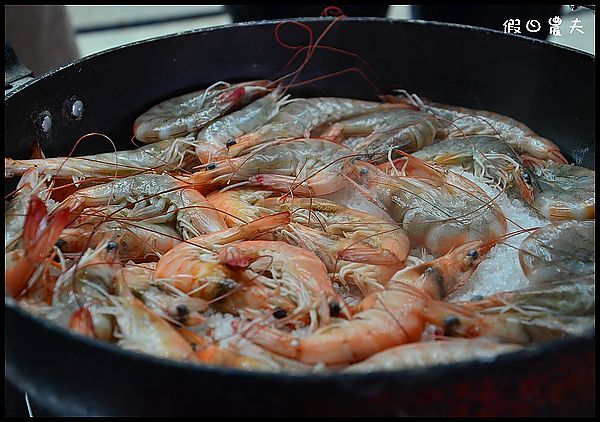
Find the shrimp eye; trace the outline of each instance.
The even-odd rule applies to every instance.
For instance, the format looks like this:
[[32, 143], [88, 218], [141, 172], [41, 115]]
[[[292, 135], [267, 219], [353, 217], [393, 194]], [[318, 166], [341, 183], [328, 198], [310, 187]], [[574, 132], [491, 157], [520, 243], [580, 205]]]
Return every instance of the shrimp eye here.
[[330, 316], [335, 317], [339, 316], [341, 310], [340, 306], [337, 302], [333, 302], [329, 304]]
[[110, 251], [116, 249], [117, 249], [118, 245], [116, 241], [110, 240], [112, 241], [109, 241], [106, 247], [107, 250]]
[[236, 144], [237, 142], [234, 140], [233, 139], [229, 139], [226, 143], [226, 147], [230, 147]]
[[532, 185], [532, 182], [531, 177], [528, 172], [523, 172], [522, 176], [525, 183], [529, 185]]
[[211, 163], [207, 165], [206, 168], [207, 171], [214, 170], [216, 168], [216, 164], [215, 163]]
[[59, 239], [55, 244], [56, 247], [62, 251], [64, 247], [65, 247], [67, 242], [65, 240], [61, 239]]
[[444, 328], [444, 332], [447, 333], [451, 330], [456, 326], [460, 325], [460, 321], [459, 318], [454, 315], [450, 315], [446, 317], [445, 317], [443, 321]]
[[365, 167], [361, 167], [359, 172], [361, 175], [365, 175], [367, 174], [369, 170]]
[[479, 301], [483, 299], [483, 296], [481, 295], [476, 295], [471, 298], [471, 301]]
[[186, 318], [189, 313], [189, 311], [188, 307], [182, 304], [181, 304], [176, 307], [177, 315], [177, 320], [181, 321], [179, 322], [184, 322]]
[[273, 312], [273, 316], [278, 319], [279, 319], [283, 318], [287, 316], [287, 312], [283, 309], [282, 308], [278, 308]]
[[472, 250], [468, 252], [467, 253], [467, 257], [472, 258], [470, 259], [476, 260], [479, 256], [479, 254], [477, 250]]

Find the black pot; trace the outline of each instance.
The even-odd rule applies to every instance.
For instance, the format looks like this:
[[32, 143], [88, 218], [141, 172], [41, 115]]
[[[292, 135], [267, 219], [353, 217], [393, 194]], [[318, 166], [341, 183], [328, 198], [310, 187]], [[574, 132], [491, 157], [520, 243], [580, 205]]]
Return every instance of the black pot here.
[[[195, 366], [122, 350], [115, 346], [77, 336], [27, 313], [8, 298], [5, 302], [5, 375], [51, 413], [66, 415], [510, 415], [593, 415], [595, 411], [595, 331], [501, 356], [493, 362], [471, 362], [421, 369], [364, 374], [291, 376]], [[540, 134], [555, 141], [569, 160], [594, 169], [595, 57], [535, 40], [466, 26], [367, 18], [342, 20], [324, 37], [323, 44], [355, 52], [371, 65], [373, 73], [355, 57], [318, 49], [301, 77], [307, 79], [348, 68], [362, 66], [369, 83], [360, 74], [351, 72], [294, 89], [297, 95], [334, 95], [376, 99], [375, 84], [381, 92], [400, 87], [432, 100], [503, 113], [523, 122]], [[67, 155], [79, 136], [91, 132], [104, 132], [121, 148], [130, 148], [133, 119], [157, 102], [222, 80], [233, 81], [277, 77], [293, 52], [279, 46], [272, 35], [277, 22], [257, 22], [195, 31], [133, 44], [88, 57], [28, 82], [15, 81], [5, 98], [5, 155], [15, 158], [27, 157], [36, 139], [48, 156]], [[100, 138], [91, 138], [77, 149], [76, 155], [110, 151], [111, 146]], [[281, 33], [289, 44], [303, 43], [307, 36], [291, 27]], [[302, 19], [318, 35], [332, 19]], [[70, 117], [70, 105], [77, 98], [85, 105], [82, 119]], [[49, 115], [53, 123], [50, 132], [41, 131], [41, 119]]]
[[[319, 17], [321, 13], [330, 5], [306, 4], [297, 5], [281, 4], [260, 5], [250, 4], [243, 5], [226, 5], [226, 10], [232, 17], [234, 23], [250, 21], [298, 18], [303, 17], [307, 18], [314, 17]], [[348, 17], [386, 17], [389, 5], [337, 5]]]

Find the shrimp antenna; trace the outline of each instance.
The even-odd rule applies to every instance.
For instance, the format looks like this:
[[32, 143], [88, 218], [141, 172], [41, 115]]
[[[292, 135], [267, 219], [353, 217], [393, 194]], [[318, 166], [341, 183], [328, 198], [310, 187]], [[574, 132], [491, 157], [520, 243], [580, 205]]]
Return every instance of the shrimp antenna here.
[[[306, 51], [305, 57], [297, 69], [273, 81], [272, 84], [279, 84], [288, 79], [292, 78], [287, 85], [284, 92], [291, 87], [295, 87], [310, 83], [326, 78], [350, 72], [357, 72], [377, 91], [376, 87], [364, 73], [362, 70], [355, 67], [348, 69], [336, 72], [296, 84], [293, 84], [299, 76], [301, 71], [306, 67], [312, 58], [316, 50], [320, 49], [350, 56], [359, 60], [366, 66], [373, 75], [376, 74], [371, 66], [357, 54], [341, 49], [329, 46], [320, 45], [326, 34], [336, 25], [338, 21], [346, 17], [346, 16], [340, 8], [335, 6], [324, 8], [322, 16], [336, 16], [333, 20], [325, 29], [313, 43], [314, 34], [311, 28], [307, 25], [301, 22], [289, 21], [280, 22], [275, 28], [275, 41], [282, 47], [296, 51], [291, 58], [285, 65], [282, 70], [283, 71], [288, 68], [291, 64], [302, 52]], [[287, 24], [295, 26], [305, 30], [308, 34], [308, 45], [292, 45], [285, 42], [281, 39], [280, 32], [282, 27]]]

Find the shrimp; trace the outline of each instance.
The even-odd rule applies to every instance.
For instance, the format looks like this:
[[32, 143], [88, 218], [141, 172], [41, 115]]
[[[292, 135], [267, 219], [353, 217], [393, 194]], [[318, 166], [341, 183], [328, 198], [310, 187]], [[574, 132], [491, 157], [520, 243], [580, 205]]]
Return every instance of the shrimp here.
[[146, 174], [117, 179], [111, 182], [82, 189], [71, 195], [62, 202], [60, 207], [72, 210], [81, 210], [85, 208], [118, 204], [124, 208], [130, 204], [135, 205], [127, 213], [128, 218], [143, 218], [148, 223], [164, 223], [175, 220], [176, 228], [184, 240], [196, 236], [228, 228], [220, 215], [206, 199], [188, 183], [168, 175], [158, 175]]
[[328, 97], [317, 97], [319, 98], [298, 99], [291, 101], [277, 114], [265, 124], [253, 132], [242, 135], [235, 139], [237, 143], [229, 149], [229, 156], [234, 157], [241, 155], [250, 149], [269, 141], [285, 138], [309, 137], [312, 130], [324, 124], [374, 111], [400, 107], [401, 105], [342, 98]]
[[[315, 253], [325, 265], [330, 274], [334, 276], [344, 285], [351, 284], [357, 286], [364, 296], [374, 290], [383, 288], [391, 277], [400, 269], [404, 267], [404, 262], [385, 255], [379, 251], [362, 242], [358, 242], [342, 237], [311, 228], [295, 223], [290, 223], [286, 228], [281, 230], [279, 236], [289, 243]], [[344, 255], [355, 260], [344, 259]]]
[[151, 310], [164, 319], [176, 324], [191, 326], [202, 324], [207, 321], [201, 314], [208, 309], [208, 302], [199, 298], [191, 297], [177, 289], [165, 283], [154, 281], [154, 275], [156, 263], [149, 263], [137, 265], [130, 261], [122, 269], [117, 282], [116, 291], [119, 296], [129, 297], [133, 296], [140, 300]]
[[234, 139], [257, 128], [265, 123], [277, 114], [282, 106], [288, 101], [289, 96], [282, 97], [282, 91], [276, 88], [274, 91], [262, 98], [249, 104], [240, 110], [223, 117], [209, 124], [197, 134], [195, 144], [195, 153], [202, 163], [207, 163], [223, 159], [228, 157], [229, 148], [237, 143]]
[[584, 220], [595, 218], [595, 171], [582, 167], [571, 165], [549, 163], [544, 167], [534, 164], [533, 172], [537, 181], [537, 188], [534, 194], [534, 201], [530, 204], [538, 213], [552, 220], [563, 220], [567, 219]]
[[394, 109], [374, 112], [335, 123], [326, 130], [320, 136], [327, 139], [338, 140], [344, 137], [353, 136], [350, 148], [355, 152], [364, 154], [363, 160], [374, 162], [382, 162], [387, 159], [388, 151], [398, 149], [408, 152], [413, 152], [433, 143], [444, 136], [444, 130], [447, 125], [444, 121], [431, 116], [430, 114], [412, 110], [400, 109]]
[[555, 281], [541, 285], [513, 291], [499, 292], [487, 297], [474, 299], [469, 302], [459, 303], [463, 307], [486, 314], [498, 314], [541, 319], [560, 316], [569, 317], [583, 317], [594, 316], [595, 310], [595, 285], [594, 274], [585, 276]]
[[397, 346], [376, 354], [361, 362], [345, 368], [342, 372], [368, 372], [425, 367], [475, 360], [490, 362], [494, 360], [498, 355], [524, 349], [521, 345], [500, 343], [484, 339], [462, 339], [458, 338], [453, 340], [432, 341], [408, 344]]
[[74, 228], [64, 229], [58, 241], [62, 253], [70, 253], [79, 252], [87, 247], [94, 248], [106, 237], [118, 242], [121, 258], [139, 261], [160, 257], [177, 245], [183, 240], [177, 231], [165, 224], [153, 224], [142, 221], [136, 222], [107, 221], [97, 226], [89, 224]]
[[191, 345], [197, 359], [202, 364], [222, 367], [237, 368], [253, 371], [271, 371], [280, 369], [279, 365], [271, 359], [266, 359], [265, 355], [250, 354], [241, 350], [233, 345], [227, 345], [226, 347], [213, 343], [211, 339], [200, 335], [198, 333], [185, 329], [179, 329], [178, 331]]
[[[324, 231], [329, 234], [344, 237], [356, 242], [360, 242], [377, 251], [380, 263], [386, 256], [388, 264], [405, 261], [410, 249], [410, 241], [401, 226], [383, 218], [349, 208], [321, 198], [296, 198], [292, 201], [282, 201], [277, 198], [268, 198], [256, 203], [261, 207], [270, 209], [276, 212], [289, 211], [293, 222]], [[349, 261], [360, 262], [361, 249], [353, 246], [352, 251], [348, 250], [343, 252], [343, 257]], [[369, 261], [368, 257], [373, 258], [372, 253], [364, 252], [363, 256]]]
[[[234, 244], [222, 250], [217, 254], [198, 247], [176, 248], [159, 261], [155, 274], [155, 280], [169, 283], [178, 289], [192, 296], [201, 298], [210, 302], [221, 311], [235, 314], [265, 309], [278, 315], [282, 313], [292, 319], [310, 315], [312, 323], [316, 324], [315, 318], [319, 317], [328, 321], [329, 313], [339, 313], [340, 304], [328, 278], [324, 265], [310, 252], [279, 242], [253, 241]], [[269, 271], [273, 277], [261, 275], [265, 270]]]
[[400, 227], [385, 220], [318, 198], [297, 198], [293, 201], [283, 202], [275, 198], [267, 198], [274, 192], [264, 191], [253, 193], [252, 189], [234, 189], [228, 191], [209, 195], [208, 199], [217, 198], [215, 205], [220, 204], [223, 209], [231, 209], [243, 218], [257, 218], [277, 212], [289, 212], [294, 223], [279, 231], [276, 237], [294, 245], [299, 245], [312, 251], [325, 263], [329, 272], [339, 274], [343, 282], [357, 284], [367, 289], [369, 285], [378, 286], [387, 282], [390, 276], [402, 267], [409, 250], [410, 242]]
[[483, 314], [459, 305], [438, 301], [427, 301], [424, 306], [424, 313], [429, 323], [441, 328], [444, 335], [471, 338], [480, 337], [493, 339], [504, 342], [525, 345], [535, 342], [553, 340], [564, 336], [568, 333], [560, 327], [540, 324], [533, 324], [522, 318], [516, 318], [502, 314]]
[[209, 337], [190, 330], [181, 328], [178, 331], [191, 345], [199, 362], [206, 365], [234, 368], [253, 371], [261, 371], [280, 372], [284, 370], [288, 372], [305, 373], [313, 368], [312, 366], [303, 364], [268, 352], [244, 339], [238, 338], [235, 342], [231, 341], [215, 341]]
[[499, 207], [476, 185], [465, 178], [449, 171], [443, 172], [425, 164], [416, 158], [408, 155], [402, 173], [389, 176], [371, 164], [358, 161], [351, 176], [357, 183], [357, 187], [365, 196], [370, 197], [396, 221], [401, 223], [412, 243], [425, 246], [435, 254], [444, 254], [454, 247], [472, 240], [479, 240], [493, 239], [506, 233], [506, 219]]
[[271, 94], [248, 105], [240, 110], [216, 120], [205, 127], [195, 136], [182, 136], [157, 142], [132, 150], [120, 151], [76, 157], [64, 157], [24, 160], [16, 160], [5, 158], [5, 178], [21, 174], [28, 169], [34, 167], [42, 169], [44, 173], [60, 178], [72, 178], [77, 181], [93, 177], [126, 176], [146, 172], [148, 168], [156, 172], [191, 168], [199, 159], [203, 162], [210, 162], [211, 156], [224, 159], [227, 155], [227, 142], [238, 135], [253, 129], [273, 116], [287, 99], [281, 99], [281, 90], [275, 90]]
[[101, 310], [107, 315], [115, 317], [118, 330], [115, 335], [118, 339], [118, 345], [126, 349], [149, 354], [163, 358], [169, 358], [184, 361], [197, 361], [190, 345], [173, 326], [158, 316], [140, 301], [133, 297], [128, 298], [117, 296], [110, 296], [111, 305], [106, 306]]
[[45, 175], [41, 177], [39, 172], [35, 167], [27, 171], [20, 180], [12, 197], [8, 202], [5, 211], [5, 254], [19, 247], [30, 200], [34, 196], [43, 201], [50, 212], [54, 210], [58, 204], [49, 198], [50, 194], [49, 176]]
[[478, 110], [432, 102], [423, 101], [414, 95], [408, 95], [410, 104], [415, 104], [423, 111], [427, 111], [452, 123], [448, 137], [461, 137], [473, 135], [495, 135], [499, 136], [520, 154], [534, 157], [546, 161], [551, 161], [557, 163], [567, 163], [559, 148], [552, 141], [537, 134], [531, 129], [522, 123], [507, 116], [488, 111]]
[[19, 175], [32, 168], [37, 168], [43, 173], [61, 179], [70, 178], [77, 182], [85, 179], [134, 175], [147, 172], [151, 168], [154, 172], [169, 171], [191, 168], [198, 161], [193, 151], [195, 144], [193, 137], [188, 136], [158, 142], [131, 150], [118, 151], [75, 157], [60, 157], [39, 159], [17, 160], [5, 157], [5, 177], [8, 178]]
[[437, 299], [443, 299], [465, 284], [490, 249], [503, 239], [503, 236], [484, 241], [479, 240], [468, 242], [454, 249], [437, 259], [414, 266], [403, 269], [392, 276], [391, 281], [409, 284], [428, 294], [428, 296]]
[[542, 285], [511, 291], [500, 292], [484, 298], [478, 298], [469, 302], [459, 304], [464, 308], [490, 316], [500, 316], [530, 327], [552, 330], [559, 335], [581, 335], [595, 325], [595, 276], [590, 275], [550, 282]]
[[522, 269], [529, 280], [535, 285], [556, 281], [588, 276], [595, 274], [595, 219], [586, 221], [563, 221], [542, 227], [530, 234], [521, 244], [519, 251], [519, 259]]
[[12, 297], [18, 297], [38, 268], [54, 250], [54, 245], [63, 230], [68, 224], [70, 217], [68, 210], [62, 209], [48, 214], [46, 204], [36, 196], [31, 196], [26, 217], [24, 223], [21, 240], [22, 248], [17, 247], [5, 254], [5, 295]]
[[511, 188], [506, 192], [513, 196], [524, 200], [529, 203], [533, 202], [535, 178], [523, 164], [521, 157], [513, 150], [511, 146], [500, 138], [493, 136], [482, 135], [459, 138], [452, 138], [424, 148], [411, 154], [415, 157], [424, 161], [446, 166], [451, 165], [459, 165], [471, 172], [476, 176], [484, 179], [489, 184], [500, 189]]
[[257, 80], [230, 85], [225, 82], [217, 82], [206, 89], [186, 94], [166, 100], [154, 106], [137, 118], [134, 123], [133, 130], [135, 137], [142, 142], [149, 143], [189, 134], [197, 131], [210, 122], [228, 112], [233, 108], [246, 104], [259, 96], [266, 95], [269, 91], [266, 87], [271, 81]]
[[261, 238], [266, 234], [274, 230], [281, 228], [290, 222], [290, 212], [282, 212], [273, 215], [262, 217], [249, 223], [206, 235], [199, 236], [188, 241], [187, 244], [216, 252], [225, 246], [241, 240], [252, 240]]
[[333, 142], [317, 139], [300, 139], [287, 141], [277, 141], [263, 144], [251, 154], [245, 156], [210, 164], [206, 166], [204, 171], [200, 171], [192, 175], [190, 180], [196, 188], [204, 192], [227, 186], [231, 183], [239, 185], [257, 186], [283, 192], [289, 192], [301, 196], [324, 195], [341, 189], [348, 184], [340, 175], [349, 169], [350, 150]]
[[221, 261], [230, 266], [239, 268], [253, 274], [254, 282], [262, 284], [278, 291], [282, 298], [291, 300], [296, 306], [291, 314], [284, 308], [290, 321], [308, 315], [310, 319], [310, 327], [311, 331], [319, 325], [324, 325], [328, 323], [331, 316], [337, 317], [341, 313], [347, 313], [343, 303], [333, 288], [325, 266], [313, 252], [278, 241], [244, 241], [227, 247], [219, 252]]
[[52, 288], [52, 297], [48, 306], [40, 306], [39, 301], [28, 298], [22, 302], [32, 313], [43, 316], [47, 319], [62, 327], [76, 327], [79, 333], [101, 339], [108, 340], [112, 339], [113, 319], [98, 310], [108, 304], [107, 295], [114, 290], [115, 279], [121, 267], [116, 242], [104, 240], [96, 249], [88, 249], [81, 257], [60, 273]]
[[219, 253], [225, 246], [236, 241], [251, 239], [289, 222], [289, 214], [283, 213], [254, 221], [246, 225], [225, 230], [209, 235], [196, 237], [170, 250], [157, 263], [154, 280], [171, 286], [184, 293], [210, 302], [225, 312], [236, 313], [241, 309], [280, 309], [292, 311], [296, 306], [291, 299], [277, 297], [273, 285], [264, 285], [256, 282], [257, 275], [251, 271], [243, 271], [251, 262], [242, 257], [240, 262]]
[[475, 242], [442, 258], [406, 270], [392, 278], [384, 289], [370, 294], [357, 305], [355, 313], [351, 321], [341, 321], [322, 328], [310, 335], [302, 338], [295, 338], [278, 330], [263, 326], [254, 326], [245, 333], [246, 338], [270, 351], [307, 363], [322, 363], [328, 366], [350, 364], [363, 360], [374, 354], [395, 346], [420, 340], [429, 318], [424, 307], [429, 301], [436, 302], [424, 291], [412, 286], [425, 286], [427, 280], [443, 291], [451, 290], [475, 269], [482, 255], [494, 242]]
[[[156, 272], [156, 277], [175, 277], [182, 279], [181, 275], [189, 273], [183, 270], [186, 266], [184, 258], [193, 259], [194, 255], [202, 256], [212, 252], [216, 253], [223, 247], [236, 241], [251, 240], [282, 226], [289, 222], [289, 213], [281, 213], [268, 217], [262, 218], [241, 226], [237, 226], [210, 234], [194, 237], [170, 250], [160, 259], [157, 265]], [[197, 286], [187, 286], [187, 281], [182, 284], [177, 286], [185, 291], [194, 290]], [[178, 271], [171, 274], [173, 265], [178, 266]], [[188, 280], [189, 275], [182, 278]], [[193, 283], [196, 281], [189, 280]], [[192, 260], [192, 268], [194, 265]]]

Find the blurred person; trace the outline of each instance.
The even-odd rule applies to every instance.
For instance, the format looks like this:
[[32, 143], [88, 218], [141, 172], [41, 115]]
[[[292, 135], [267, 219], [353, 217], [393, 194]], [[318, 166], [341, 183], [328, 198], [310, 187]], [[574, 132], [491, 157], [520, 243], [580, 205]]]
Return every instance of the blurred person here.
[[15, 51], [21, 63], [27, 67], [37, 76], [66, 64], [80, 57], [75, 40], [75, 35], [65, 5], [5, 5], [5, 38], [11, 45]]

